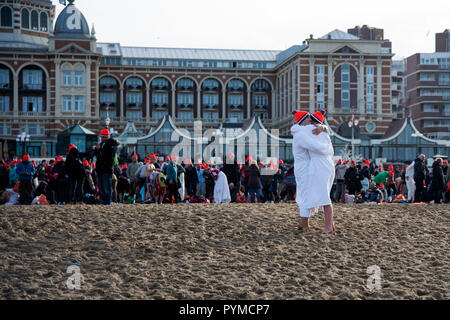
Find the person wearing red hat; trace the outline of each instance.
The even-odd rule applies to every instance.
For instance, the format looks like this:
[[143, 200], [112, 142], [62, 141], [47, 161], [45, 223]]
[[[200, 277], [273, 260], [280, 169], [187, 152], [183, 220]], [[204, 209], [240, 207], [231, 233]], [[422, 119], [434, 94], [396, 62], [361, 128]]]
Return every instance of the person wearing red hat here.
[[230, 152], [226, 158], [225, 164], [222, 169], [222, 171], [226, 176], [229, 184], [231, 197], [231, 202], [237, 202], [237, 195], [240, 189], [241, 183], [241, 176], [240, 167], [237, 162], [234, 153]]
[[27, 154], [23, 156], [23, 161], [17, 164], [16, 172], [19, 177], [19, 203], [23, 205], [30, 205], [33, 200], [32, 194], [33, 190], [32, 182], [35, 172], [35, 167], [31, 164], [30, 160], [30, 156]]
[[101, 143], [96, 145], [94, 149], [94, 155], [97, 159], [96, 164], [96, 169], [99, 189], [102, 202], [105, 205], [110, 205], [112, 201], [113, 191], [113, 184], [112, 179], [114, 166], [117, 164], [117, 150], [120, 145], [120, 142], [112, 138], [108, 129], [109, 128], [105, 128], [100, 132]]
[[336, 187], [336, 191], [334, 195], [334, 200], [339, 203], [345, 203], [345, 194], [346, 190], [345, 179], [345, 175], [347, 170], [347, 166], [344, 164], [342, 160], [339, 160], [337, 164], [335, 169]]
[[295, 162], [294, 166], [297, 185], [297, 196], [296, 200], [300, 209], [301, 222], [299, 228], [310, 232], [314, 232], [309, 225], [309, 219], [312, 213], [316, 212], [319, 207], [323, 207], [325, 212], [325, 228], [322, 233], [330, 233], [335, 230], [333, 218], [333, 209], [330, 195], [335, 175], [335, 167], [332, 158], [334, 151], [329, 135], [326, 129], [322, 124], [324, 123], [324, 112], [319, 112], [309, 116], [307, 112], [303, 111], [297, 111], [293, 113], [296, 123], [291, 130], [294, 139], [293, 148]]
[[225, 174], [221, 171], [217, 169], [212, 169], [211, 174], [215, 182], [214, 189], [214, 202], [217, 204], [226, 204], [231, 202], [231, 197], [230, 190], [227, 178]]
[[68, 176], [68, 202], [72, 204], [78, 204], [82, 203], [83, 193], [83, 188], [85, 176], [85, 172], [78, 148], [74, 145], [70, 145], [68, 149], [68, 154], [66, 158], [65, 165], [66, 172]]

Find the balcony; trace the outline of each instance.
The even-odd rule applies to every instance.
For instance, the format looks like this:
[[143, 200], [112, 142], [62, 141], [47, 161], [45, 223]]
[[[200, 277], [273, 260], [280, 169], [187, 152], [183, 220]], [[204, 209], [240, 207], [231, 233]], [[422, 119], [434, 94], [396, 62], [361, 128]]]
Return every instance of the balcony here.
[[100, 106], [103, 107], [108, 107], [112, 108], [113, 107], [117, 107], [117, 106], [116, 102], [101, 102]]
[[103, 84], [105, 85], [100, 85], [100, 90], [103, 91], [110, 91], [117, 90], [117, 85], [112, 85], [114, 84], [108, 85]]
[[201, 106], [205, 109], [217, 109], [219, 106], [219, 104], [217, 103], [213, 104], [204, 104]]
[[193, 104], [179, 103], [177, 105], [178, 108], [185, 109], [193, 109], [194, 107], [194, 105]]
[[153, 103], [152, 106], [152, 108], [157, 109], [167, 109], [168, 107], [168, 103]]
[[241, 105], [229, 105], [230, 110], [243, 110], [244, 106], [245, 105], [239, 104]]
[[257, 105], [253, 105], [253, 108], [257, 111], [261, 110], [265, 111], [268, 110], [269, 107], [268, 104], [255, 104]]
[[27, 85], [25, 84], [19, 89], [23, 92], [44, 93], [45, 93], [46, 90], [44, 86], [40, 84], [34, 85], [29, 84]]
[[20, 116], [18, 117], [29, 117], [33, 118], [40, 117], [45, 117], [47, 116], [45, 112], [40, 112], [26, 111], [28, 112], [23, 111], [19, 111], [18, 115]]
[[220, 90], [219, 86], [203, 86], [203, 92], [218, 92]]
[[142, 108], [143, 106], [143, 104], [141, 103], [126, 103], [126, 107], [129, 108], [136, 108], [134, 109]]
[[244, 92], [244, 87], [242, 86], [243, 87], [239, 86], [240, 87], [236, 86], [230, 87], [229, 85], [228, 90], [230, 92]]
[[141, 91], [143, 88], [143, 86], [141, 85], [127, 85], [127, 90], [130, 91]]
[[4, 84], [0, 84], [0, 92], [7, 92], [12, 91], [12, 88], [10, 84], [8, 83], [2, 83]]
[[169, 89], [169, 85], [167, 84], [152, 84], [152, 91], [168, 91]]

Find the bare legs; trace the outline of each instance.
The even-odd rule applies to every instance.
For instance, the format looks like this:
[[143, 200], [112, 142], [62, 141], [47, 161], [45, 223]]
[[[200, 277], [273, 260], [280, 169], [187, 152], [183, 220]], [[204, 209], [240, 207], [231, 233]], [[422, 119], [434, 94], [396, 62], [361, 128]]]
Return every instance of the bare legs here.
[[333, 212], [333, 206], [331, 205], [329, 205], [324, 207], [325, 224], [325, 228], [322, 233], [327, 234], [331, 233], [335, 231], [334, 217]]

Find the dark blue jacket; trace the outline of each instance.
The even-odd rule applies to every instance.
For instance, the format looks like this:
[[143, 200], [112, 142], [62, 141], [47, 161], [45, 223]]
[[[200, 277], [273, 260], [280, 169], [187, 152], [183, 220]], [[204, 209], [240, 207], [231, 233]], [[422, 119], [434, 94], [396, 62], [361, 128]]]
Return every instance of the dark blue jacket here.
[[[33, 164], [29, 162], [28, 163], [22, 162], [18, 164], [17, 163], [16, 169], [17, 167], [16, 172], [19, 177], [20, 180], [25, 181], [30, 181], [32, 180], [35, 173], [35, 168]], [[25, 174], [28, 173], [29, 173], [29, 175]]]

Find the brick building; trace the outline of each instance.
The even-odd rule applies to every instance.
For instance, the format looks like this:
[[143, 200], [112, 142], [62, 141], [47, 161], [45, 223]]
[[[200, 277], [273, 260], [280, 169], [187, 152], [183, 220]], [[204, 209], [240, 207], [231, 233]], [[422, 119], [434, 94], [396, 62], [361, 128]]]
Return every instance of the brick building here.
[[406, 97], [406, 106], [408, 115], [412, 117], [417, 128], [428, 137], [435, 139], [450, 139], [450, 51], [443, 50], [444, 36], [449, 32], [445, 32], [441, 34], [437, 34], [437, 38], [443, 41], [437, 41], [436, 53], [417, 53], [411, 56], [406, 59], [405, 85]]
[[[71, 0], [59, 16], [55, 18], [55, 8], [50, 0], [0, 0], [0, 141], [6, 142], [10, 155], [28, 152], [35, 156], [39, 155], [44, 147], [49, 155], [55, 155], [58, 135], [70, 126], [79, 125], [97, 134], [104, 125], [108, 115], [113, 128], [120, 134], [131, 120], [139, 132], [146, 133], [168, 114], [177, 126], [190, 129], [195, 119], [202, 119], [205, 127], [216, 128], [225, 122], [242, 123], [258, 115], [265, 127], [280, 129], [281, 134], [288, 135], [292, 124], [291, 110], [298, 109], [313, 111], [323, 108], [328, 111], [328, 122], [332, 129], [344, 137], [351, 137], [348, 121], [354, 115], [360, 122], [355, 134], [357, 138], [380, 138], [385, 134], [392, 120], [391, 93], [391, 73], [392, 55], [382, 36], [368, 39], [358, 36], [336, 30], [318, 39], [311, 38], [284, 51], [259, 50], [189, 49], [142, 47], [128, 47], [115, 43], [97, 43], [94, 30], [90, 30], [87, 21]], [[88, 147], [82, 138], [74, 136], [71, 141], [84, 150]], [[23, 131], [31, 137], [27, 143], [17, 138]]]

